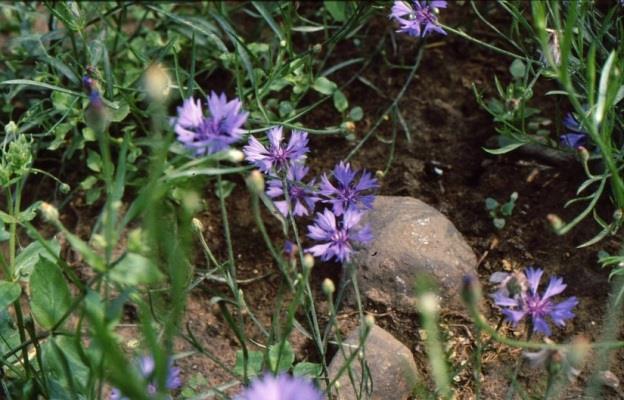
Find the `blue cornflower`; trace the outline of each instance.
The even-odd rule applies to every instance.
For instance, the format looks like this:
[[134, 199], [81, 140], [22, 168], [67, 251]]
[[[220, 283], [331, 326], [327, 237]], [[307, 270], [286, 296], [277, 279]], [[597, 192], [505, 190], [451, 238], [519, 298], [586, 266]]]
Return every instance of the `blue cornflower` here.
[[577, 298], [573, 296], [559, 303], [554, 303], [551, 298], [556, 295], [561, 293], [567, 286], [560, 277], [551, 277], [547, 288], [543, 295], [538, 294], [538, 287], [543, 271], [541, 268], [525, 268], [524, 274], [527, 282], [527, 288], [510, 297], [509, 291], [500, 290], [492, 295], [495, 302], [498, 306], [503, 307], [502, 311], [508, 321], [515, 326], [525, 317], [529, 318], [533, 327], [533, 332], [540, 332], [547, 336], [551, 335], [551, 331], [545, 317], [549, 317], [557, 326], [565, 326], [565, 321], [574, 317], [572, 310], [578, 303]]
[[[294, 216], [307, 216], [310, 210], [313, 210], [318, 198], [314, 193], [312, 189], [314, 181], [306, 184], [302, 181], [309, 169], [301, 164], [294, 164], [288, 169], [286, 177], [288, 188], [288, 192], [291, 204], [290, 209]], [[287, 216], [289, 207], [286, 199], [282, 200], [274, 200], [277, 198], [284, 196], [283, 185], [282, 181], [276, 178], [268, 181], [267, 195], [272, 198], [276, 207], [283, 216]]]
[[317, 213], [313, 224], [308, 226], [308, 237], [321, 243], [306, 249], [309, 252], [313, 255], [319, 257], [324, 261], [328, 261], [332, 258], [340, 262], [349, 262], [353, 249], [353, 244], [358, 243], [364, 244], [372, 241], [372, 234], [369, 224], [358, 230], [355, 230], [362, 216], [362, 212], [354, 209], [347, 209], [342, 216], [342, 221], [337, 222], [335, 214], [330, 209], [326, 209], [321, 213]]
[[443, 0], [413, 0], [410, 4], [405, 1], [400, 0], [396, 0], [391, 10], [390, 18], [394, 18], [400, 25], [398, 32], [404, 32], [411, 36], [419, 37], [423, 37], [431, 32], [435, 32], [446, 35], [446, 32], [439, 26], [437, 15], [437, 9], [443, 8], [447, 8], [447, 2]]
[[199, 99], [195, 100], [192, 96], [185, 100], [181, 106], [177, 108], [177, 118], [173, 121], [178, 140], [197, 155], [212, 154], [226, 149], [232, 144], [237, 142], [241, 139], [244, 132], [241, 128], [247, 120], [248, 113], [241, 110], [242, 102], [237, 98], [228, 102], [225, 94], [218, 95], [212, 91], [207, 101], [210, 116], [206, 117]]
[[364, 170], [356, 183], [355, 179], [357, 172], [352, 170], [349, 163], [341, 162], [334, 167], [334, 177], [337, 183], [333, 185], [327, 175], [321, 176], [320, 194], [326, 198], [323, 201], [332, 205], [333, 212], [338, 216], [343, 214], [346, 210], [352, 207], [358, 209], [371, 209], [374, 201], [374, 195], [365, 192], [375, 189], [379, 186], [376, 180], [369, 171]]
[[234, 400], [323, 400], [322, 394], [314, 384], [310, 380], [300, 377], [294, 377], [286, 374], [282, 374], [275, 376], [268, 374], [263, 375], [265, 376], [254, 379], [249, 386], [241, 393]]
[[309, 150], [307, 132], [293, 130], [287, 145], [283, 146], [283, 130], [281, 126], [271, 128], [267, 133], [269, 143], [267, 148], [255, 138], [251, 136], [248, 143], [243, 150], [248, 161], [253, 164], [263, 172], [268, 173], [287, 171], [291, 165], [303, 162], [306, 154]]
[[[138, 359], [137, 366], [142, 377], [148, 380], [147, 393], [150, 397], [157, 393], [157, 389], [153, 379], [153, 374], [155, 370], [155, 362], [152, 356], [145, 356]], [[180, 369], [173, 366], [172, 362], [169, 362], [165, 387], [168, 390], [173, 390], [182, 386], [182, 382], [180, 376]], [[109, 400], [130, 400], [126, 397], [124, 397], [119, 389], [113, 388], [110, 393]]]
[[572, 113], [567, 113], [563, 120], [563, 125], [568, 131], [567, 133], [560, 136], [561, 145], [567, 147], [575, 149], [581, 146], [584, 146], [587, 142], [587, 133], [583, 130], [581, 125]]

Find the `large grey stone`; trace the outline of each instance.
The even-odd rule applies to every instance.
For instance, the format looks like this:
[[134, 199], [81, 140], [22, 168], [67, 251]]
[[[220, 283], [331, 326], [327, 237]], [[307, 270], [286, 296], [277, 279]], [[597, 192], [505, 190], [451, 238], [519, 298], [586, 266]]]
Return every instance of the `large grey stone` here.
[[439, 283], [443, 306], [458, 311], [464, 310], [460, 295], [462, 277], [468, 274], [476, 276], [476, 257], [460, 233], [446, 217], [434, 208], [415, 198], [390, 196], [377, 196], [374, 205], [374, 209], [367, 213], [362, 223], [370, 223], [374, 237], [373, 241], [355, 255], [354, 260], [361, 292], [370, 300], [387, 305], [403, 312], [414, 312], [416, 303], [414, 288], [415, 281], [425, 274]]
[[[362, 359], [356, 355], [348, 368], [344, 368], [346, 362], [357, 349], [360, 341], [360, 332], [359, 328], [352, 331], [343, 344], [343, 351], [338, 351], [332, 360], [329, 367], [329, 376], [332, 381], [342, 369], [344, 370], [337, 381], [337, 386], [333, 388], [332, 392], [337, 400], [404, 400], [409, 398], [418, 376], [418, 371], [412, 354], [408, 348], [383, 329], [374, 325], [367, 337], [364, 347], [365, 360], [368, 372], [367, 379], [362, 380]], [[351, 370], [351, 377], [348, 375]], [[356, 393], [360, 393], [359, 398]]]

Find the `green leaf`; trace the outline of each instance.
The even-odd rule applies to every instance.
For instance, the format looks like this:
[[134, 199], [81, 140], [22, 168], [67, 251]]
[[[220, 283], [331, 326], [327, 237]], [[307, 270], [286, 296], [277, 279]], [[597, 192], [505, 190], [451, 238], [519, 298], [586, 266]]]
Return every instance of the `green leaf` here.
[[114, 122], [120, 122], [124, 120], [128, 115], [130, 111], [129, 105], [128, 104], [124, 102], [116, 109], [113, 110], [111, 117], [111, 121]]
[[[1, 82], [0, 81], [0, 85], [23, 85], [36, 87], [51, 90], [85, 98], [88, 96], [80, 92], [73, 91], [54, 85], [36, 81], [32, 80], [22, 79], [15, 79]], [[119, 109], [119, 105], [113, 102], [111, 102], [105, 99], [102, 99], [105, 104], [115, 110]]]
[[18, 299], [21, 293], [21, 287], [19, 283], [0, 280], [0, 311], [4, 310], [9, 306], [16, 300]]
[[112, 269], [109, 276], [113, 280], [121, 284], [133, 286], [146, 284], [147, 285], [156, 283], [162, 280], [164, 276], [155, 264], [149, 259], [137, 253], [127, 253]]
[[524, 63], [519, 59], [515, 59], [512, 63], [509, 68], [509, 70], [512, 76], [516, 79], [520, 79], [524, 77], [526, 72], [526, 67]]
[[305, 362], [301, 362], [296, 364], [293, 369], [293, 373], [295, 376], [299, 376], [311, 378], [315, 378], [320, 377], [322, 370], [321, 365], [317, 363]]
[[6, 241], [10, 239], [10, 234], [5, 228], [4, 223], [1, 219], [0, 221], [0, 242]]
[[[248, 351], [247, 374], [248, 377], [253, 377], [258, 375], [262, 372], [263, 362], [263, 353], [256, 351]], [[236, 353], [236, 359], [235, 364], [234, 371], [237, 375], [242, 376], [244, 375], [244, 360], [243, 353], [240, 349]]]
[[486, 210], [493, 210], [497, 208], [499, 204], [497, 200], [493, 198], [489, 197], [485, 199], [485, 204]]
[[596, 105], [596, 109], [593, 115], [596, 126], [600, 124], [604, 117], [605, 111], [608, 107], [607, 106], [607, 96], [609, 89], [609, 80], [616, 56], [615, 49], [610, 54], [605, 63], [601, 72], [599, 84], [599, 88], [598, 97]]
[[[56, 262], [55, 257], [46, 250], [44, 244], [39, 241], [36, 241], [31, 243], [18, 254], [15, 260], [15, 272], [22, 280], [28, 280], [32, 272], [35, 265], [39, 260], [42, 257], [52, 262]], [[45, 243], [52, 251], [57, 258], [60, 255], [61, 245], [56, 239], [51, 239]]]
[[501, 218], [494, 218], [493, 221], [494, 226], [498, 229], [503, 229], [506, 223], [505, 219]]
[[316, 79], [312, 85], [312, 88], [318, 92], [325, 95], [329, 95], [333, 94], [337, 87], [336, 83], [326, 78], [321, 76]]
[[102, 168], [102, 160], [101, 156], [97, 153], [91, 150], [88, 150], [87, 163], [87, 167], [93, 171], [96, 172], [100, 172]]
[[333, 100], [335, 108], [340, 112], [345, 112], [349, 105], [347, 99], [341, 90], [335, 90], [333, 94]]
[[483, 150], [491, 154], [495, 155], [499, 155], [507, 153], [512, 151], [526, 144], [527, 143], [518, 142], [514, 142], [516, 143], [511, 143], [500, 148], [496, 149], [491, 149], [483, 148]]
[[323, 2], [325, 8], [335, 21], [340, 22], [344, 22], [347, 17], [347, 9], [348, 3], [344, 1], [329, 1], [327, 0]]
[[45, 329], [50, 329], [58, 322], [69, 309], [72, 301], [70, 291], [62, 273], [59, 267], [45, 258], [41, 257], [35, 266], [29, 281], [31, 300], [31, 307], [32, 313], [37, 323]]
[[289, 370], [293, 363], [295, 358], [295, 355], [292, 347], [288, 341], [284, 341], [283, 344], [278, 343], [270, 346], [268, 355], [270, 368], [272, 371], [277, 372], [285, 371]]

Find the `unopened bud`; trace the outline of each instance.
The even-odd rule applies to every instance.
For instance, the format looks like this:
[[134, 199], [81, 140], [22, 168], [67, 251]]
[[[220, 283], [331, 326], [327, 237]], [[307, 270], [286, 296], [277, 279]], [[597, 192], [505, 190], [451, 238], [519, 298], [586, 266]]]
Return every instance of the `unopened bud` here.
[[9, 123], [5, 125], [4, 130], [6, 135], [9, 136], [17, 134], [18, 130], [18, 126], [17, 125], [14, 121], [10, 121]]
[[263, 192], [265, 187], [264, 177], [259, 170], [253, 170], [249, 175], [247, 179], [247, 184], [251, 191], [256, 194], [259, 194]]
[[280, 43], [280, 47], [286, 47], [287, 43], [286, 40], [281, 40]]
[[613, 218], [615, 221], [619, 221], [623, 218], [624, 214], [624, 213], [622, 209], [616, 209], [613, 214]]
[[579, 156], [582, 162], [585, 163], [589, 160], [590, 154], [588, 150], [583, 146], [579, 146], [577, 149]]
[[554, 214], [547, 214], [547, 219], [553, 229], [556, 233], [559, 233], [562, 228], [563, 228], [565, 224], [562, 219], [558, 216]]
[[59, 187], [60, 192], [66, 194], [64, 193], [68, 193], [71, 189], [70, 185], [66, 184], [67, 183], [62, 183]]
[[313, 268], [314, 264], [314, 257], [310, 254], [305, 254], [303, 258], [303, 265], [302, 265], [305, 271], [309, 271]]
[[203, 232], [204, 228], [204, 226], [202, 222], [197, 218], [193, 218], [192, 221], [192, 225], [194, 229], [198, 232]]
[[244, 159], [244, 153], [241, 151], [237, 149], [229, 149], [226, 153], [226, 159], [231, 162], [234, 163], [239, 163], [243, 161]]
[[320, 43], [315, 43], [317, 44], [313, 45], [312, 50], [314, 53], [320, 53], [322, 50], [322, 45]]
[[480, 300], [482, 295], [480, 286], [477, 278], [471, 275], [466, 275], [463, 279], [462, 287], [461, 291], [461, 295], [464, 302], [469, 305], [473, 305], [477, 304]]
[[143, 84], [145, 92], [151, 100], [158, 102], [165, 102], [169, 95], [172, 84], [172, 81], [166, 68], [161, 63], [156, 63], [147, 68], [143, 78]]
[[50, 222], [58, 221], [59, 217], [59, 213], [57, 209], [53, 206], [47, 202], [43, 202], [40, 206], [40, 209], [44, 219]]
[[375, 175], [378, 180], [382, 180], [385, 176], [385, 173], [381, 170], [377, 170], [375, 173]]
[[422, 313], [426, 315], [433, 315], [438, 313], [439, 309], [439, 301], [438, 297], [435, 293], [431, 292], [426, 292], [420, 296], [419, 301], [419, 308]]
[[330, 296], [335, 292], [335, 286], [332, 280], [328, 278], [326, 278], [322, 283], [322, 289], [325, 294], [325, 295]]
[[346, 121], [345, 123], [344, 121], [343, 127], [346, 131], [350, 133], [354, 133], [356, 129], [356, 126], [354, 122], [352, 121]]
[[92, 237], [91, 241], [93, 246], [94, 247], [98, 249], [105, 249], [106, 247], [106, 240], [103, 235], [99, 234], [94, 234]]
[[588, 339], [584, 336], [577, 336], [572, 339], [570, 349], [568, 355], [568, 359], [571, 365], [575, 367], [581, 367], [586, 357], [591, 349], [591, 345]]
[[364, 323], [366, 327], [370, 329], [371, 328], [375, 325], [375, 319], [373, 315], [369, 314], [367, 314], [364, 318]]

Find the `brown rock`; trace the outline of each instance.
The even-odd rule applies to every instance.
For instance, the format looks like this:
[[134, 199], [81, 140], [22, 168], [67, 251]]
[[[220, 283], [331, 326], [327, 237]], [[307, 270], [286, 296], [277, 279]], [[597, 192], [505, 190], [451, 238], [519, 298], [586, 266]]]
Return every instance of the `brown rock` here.
[[[362, 380], [362, 358], [355, 356], [349, 368], [345, 368], [332, 391], [335, 396], [336, 400], [405, 400], [409, 398], [418, 376], [418, 371], [413, 356], [408, 348], [383, 329], [377, 326], [373, 326], [366, 340], [364, 350], [368, 374]], [[360, 331], [357, 327], [348, 337], [342, 347], [344, 351], [338, 351], [332, 360], [329, 367], [329, 378], [333, 380], [356, 349], [360, 340]], [[351, 371], [352, 382], [350, 378], [349, 370]], [[356, 393], [361, 393], [359, 398]]]
[[377, 196], [374, 205], [374, 209], [367, 213], [362, 223], [370, 223], [374, 238], [370, 244], [355, 255], [354, 262], [358, 269], [358, 282], [362, 292], [369, 299], [397, 309], [403, 312], [415, 312], [414, 284], [419, 277], [426, 275], [433, 278], [439, 285], [443, 300], [442, 305], [458, 311], [464, 311], [460, 296], [461, 283], [463, 276], [469, 274], [476, 276], [476, 258], [472, 250], [451, 222], [441, 213], [418, 199], [407, 197], [385, 196]]

